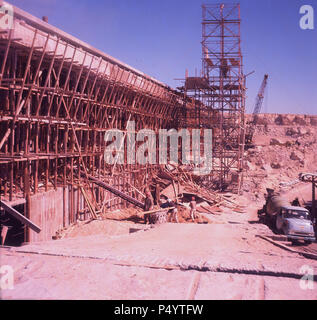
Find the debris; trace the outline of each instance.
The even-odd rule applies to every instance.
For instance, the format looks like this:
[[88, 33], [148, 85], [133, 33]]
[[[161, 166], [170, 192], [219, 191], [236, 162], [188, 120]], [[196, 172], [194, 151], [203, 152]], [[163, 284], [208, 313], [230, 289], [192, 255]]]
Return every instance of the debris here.
[[149, 214], [156, 213], [160, 211], [162, 211], [166, 212], [172, 209], [175, 209], [175, 207], [170, 207], [166, 208], [159, 208], [152, 210], [143, 212], [139, 212], [138, 215], [138, 216], [143, 218], [145, 216], [143, 215]]

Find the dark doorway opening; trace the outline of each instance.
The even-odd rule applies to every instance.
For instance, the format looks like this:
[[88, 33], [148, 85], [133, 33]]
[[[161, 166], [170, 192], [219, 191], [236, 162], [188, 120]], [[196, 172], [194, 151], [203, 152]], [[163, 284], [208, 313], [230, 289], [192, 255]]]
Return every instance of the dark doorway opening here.
[[[21, 246], [25, 241], [26, 231], [26, 227], [18, 220], [12, 216], [2, 209], [0, 209], [0, 220], [1, 228], [0, 232], [1, 236], [1, 240], [0, 244], [7, 246], [16, 246], [14, 247]], [[25, 204], [21, 204], [13, 207], [23, 215], [25, 208]]]

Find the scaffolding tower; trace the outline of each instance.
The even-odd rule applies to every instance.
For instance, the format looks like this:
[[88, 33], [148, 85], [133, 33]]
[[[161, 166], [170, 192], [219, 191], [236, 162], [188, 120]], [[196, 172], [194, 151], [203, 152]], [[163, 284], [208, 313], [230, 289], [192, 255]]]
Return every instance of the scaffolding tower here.
[[213, 168], [211, 180], [217, 189], [223, 190], [228, 189], [239, 192], [242, 182], [243, 161], [245, 132], [245, 78], [243, 74], [243, 63], [241, 51], [240, 26], [240, 4], [202, 4], [202, 71], [200, 77], [186, 77], [184, 91], [187, 96], [191, 97], [195, 105], [196, 128], [213, 128]]

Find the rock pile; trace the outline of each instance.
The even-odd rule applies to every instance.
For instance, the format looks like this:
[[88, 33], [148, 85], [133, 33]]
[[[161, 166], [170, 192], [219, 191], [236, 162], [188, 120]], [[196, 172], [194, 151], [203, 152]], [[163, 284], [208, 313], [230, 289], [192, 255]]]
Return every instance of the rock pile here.
[[267, 187], [279, 188], [281, 183], [296, 179], [299, 173], [304, 171], [311, 172], [317, 171], [317, 129], [313, 124], [315, 120], [314, 116], [309, 116], [277, 115], [275, 117], [267, 118], [270, 124], [265, 126], [257, 125], [254, 137], [254, 148], [247, 150], [245, 154], [246, 158], [245, 165], [246, 171], [243, 189], [249, 196], [252, 200], [256, 200], [259, 194], [264, 194]]

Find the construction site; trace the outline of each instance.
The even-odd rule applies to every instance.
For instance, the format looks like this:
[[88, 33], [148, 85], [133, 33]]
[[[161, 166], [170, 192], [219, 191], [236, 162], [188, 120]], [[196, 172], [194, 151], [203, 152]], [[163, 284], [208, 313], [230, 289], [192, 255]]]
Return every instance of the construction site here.
[[[271, 75], [265, 74], [257, 95], [253, 113], [246, 114], [247, 83], [241, 46], [241, 15], [240, 4], [202, 4], [202, 36], [201, 41], [202, 63], [200, 75], [191, 76], [186, 70], [185, 77], [175, 89], [51, 25], [46, 17], [38, 18], [13, 5], [12, 28], [0, 28], [0, 218], [1, 226], [0, 265], [13, 266], [15, 287], [0, 289], [0, 299], [101, 299], [134, 300], [293, 299], [317, 300], [317, 251], [316, 236], [317, 204], [315, 198], [317, 182], [317, 115], [262, 113], [263, 101]], [[175, 136], [178, 149], [172, 149], [172, 134], [168, 135], [165, 149], [160, 150], [160, 130], [179, 132], [184, 129], [192, 137], [188, 154], [192, 161], [197, 153], [200, 162], [190, 161], [182, 162], [182, 135]], [[119, 148], [111, 153], [112, 163], [105, 156], [112, 140], [104, 139], [109, 130], [119, 130], [123, 137], [117, 144]], [[128, 128], [130, 123], [134, 124], [133, 135], [145, 129], [154, 132], [154, 138], [134, 139], [131, 143]], [[207, 161], [206, 152], [212, 152], [211, 169], [205, 174], [196, 173]], [[211, 148], [204, 142], [204, 130], [213, 132]], [[163, 151], [167, 156], [166, 162], [151, 161], [150, 148], [158, 160]], [[146, 161], [128, 161], [139, 157], [141, 150]], [[193, 136], [200, 131], [199, 141], [195, 145]], [[129, 143], [139, 149], [131, 154]]]

